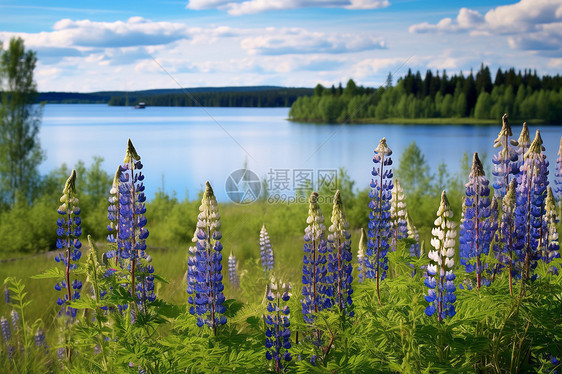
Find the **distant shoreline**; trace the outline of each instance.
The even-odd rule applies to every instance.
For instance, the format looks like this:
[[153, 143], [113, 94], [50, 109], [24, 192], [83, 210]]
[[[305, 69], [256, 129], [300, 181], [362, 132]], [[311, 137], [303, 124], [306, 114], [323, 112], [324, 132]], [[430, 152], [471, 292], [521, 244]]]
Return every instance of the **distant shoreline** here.
[[[355, 119], [347, 121], [328, 123], [321, 121], [307, 121], [298, 119], [288, 118], [289, 121], [294, 122], [317, 124], [348, 124], [352, 125], [371, 124], [393, 124], [416, 125], [466, 125], [489, 126], [497, 125], [501, 127], [501, 121], [490, 119], [461, 118], [457, 117], [446, 117], [442, 118], [438, 117], [432, 118], [386, 118], [384, 119], [368, 118]], [[530, 125], [541, 125], [550, 124], [543, 120], [536, 119], [521, 121], [515, 120], [510, 120], [510, 123], [515, 126], [519, 124], [521, 125], [525, 122]], [[560, 124], [552, 123], [554, 125], [558, 125]]]

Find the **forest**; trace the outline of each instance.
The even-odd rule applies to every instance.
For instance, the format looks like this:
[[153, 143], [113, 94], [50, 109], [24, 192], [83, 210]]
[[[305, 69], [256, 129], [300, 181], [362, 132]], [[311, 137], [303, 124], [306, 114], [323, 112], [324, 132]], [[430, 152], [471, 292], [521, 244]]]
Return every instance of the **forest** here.
[[423, 78], [419, 70], [414, 74], [411, 70], [393, 86], [391, 73], [387, 79], [386, 85], [377, 89], [359, 86], [350, 78], [345, 88], [340, 83], [338, 87], [327, 88], [319, 84], [315, 88], [313, 97], [301, 97], [291, 107], [289, 118], [296, 121], [337, 123], [354, 122], [370, 122], [374, 120], [450, 118], [466, 119], [481, 123], [499, 118], [506, 112], [512, 120], [522, 120], [549, 123], [559, 123], [562, 110], [562, 79], [560, 75], [539, 77], [536, 71], [526, 70], [522, 72], [511, 68], [506, 70], [498, 69], [493, 80], [489, 67], [482, 65], [475, 75], [472, 71], [466, 76], [462, 73], [448, 76], [445, 70], [441, 73], [428, 70]]

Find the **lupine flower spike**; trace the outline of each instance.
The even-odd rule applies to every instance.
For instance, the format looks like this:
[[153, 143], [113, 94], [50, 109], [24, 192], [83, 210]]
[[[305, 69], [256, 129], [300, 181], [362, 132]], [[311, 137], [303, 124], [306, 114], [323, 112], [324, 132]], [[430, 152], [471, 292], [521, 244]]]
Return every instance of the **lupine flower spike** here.
[[393, 188], [391, 192], [391, 205], [390, 209], [392, 230], [392, 238], [391, 247], [393, 251], [396, 251], [398, 240], [403, 239], [408, 237], [408, 233], [406, 217], [407, 214], [405, 196], [398, 179], [395, 179]]
[[267, 274], [267, 272], [273, 270], [274, 264], [274, 256], [270, 241], [269, 235], [264, 224], [262, 226], [260, 233], [260, 241], [259, 239], [260, 247], [261, 263], [265, 273]]
[[373, 159], [375, 165], [372, 172], [373, 178], [370, 185], [371, 189], [370, 194], [371, 201], [368, 206], [371, 209], [368, 236], [369, 238], [367, 252], [366, 265], [368, 269], [366, 273], [367, 277], [372, 279], [376, 279], [377, 295], [379, 305], [381, 305], [380, 294], [380, 281], [385, 279], [388, 266], [387, 254], [390, 244], [391, 237], [390, 208], [391, 193], [393, 186], [392, 179], [393, 175], [391, 167], [392, 161], [391, 157], [392, 152], [387, 144], [384, 137], [374, 151], [375, 155]]
[[358, 264], [358, 277], [360, 284], [365, 279], [366, 263], [365, 253], [367, 248], [367, 236], [363, 227], [361, 229], [361, 234], [359, 243], [358, 248], [357, 258]]
[[302, 278], [303, 286], [302, 293], [303, 297], [302, 304], [302, 311], [305, 322], [312, 323], [317, 312], [332, 307], [333, 288], [331, 284], [326, 284], [329, 279], [327, 275], [327, 261], [326, 254], [328, 250], [327, 243], [324, 236], [326, 229], [324, 223], [324, 217], [317, 202], [318, 194], [314, 191], [309, 198], [309, 208], [307, 222], [308, 225], [305, 230], [304, 241], [303, 274]]
[[224, 314], [226, 310], [223, 304], [225, 300], [223, 292], [224, 288], [222, 281], [222, 245], [220, 241], [222, 237], [220, 215], [218, 211], [218, 205], [211, 185], [207, 181], [199, 212], [197, 226], [193, 240], [196, 244], [190, 255], [188, 262], [188, 282], [187, 291], [190, 296], [188, 301], [191, 306], [189, 310], [190, 314], [197, 315], [197, 324], [200, 328], [204, 325], [210, 326], [216, 336], [218, 326], [226, 324], [227, 320]]
[[267, 313], [265, 317], [266, 327], [266, 339], [265, 343], [266, 351], [266, 358], [275, 362], [275, 369], [276, 373], [283, 372], [286, 368], [286, 363], [292, 360], [289, 350], [291, 347], [290, 336], [291, 336], [289, 315], [290, 311], [286, 304], [289, 300], [291, 295], [290, 290], [290, 286], [285, 284], [280, 285], [273, 278], [270, 285], [268, 285], [266, 295], [268, 301], [267, 308]]
[[329, 229], [328, 242], [330, 249], [328, 257], [328, 270], [332, 277], [332, 283], [334, 284], [335, 302], [340, 312], [352, 316], [355, 314], [351, 311], [353, 290], [352, 285], [353, 278], [352, 273], [353, 269], [351, 263], [352, 258], [351, 249], [351, 235], [349, 231], [349, 224], [346, 219], [344, 214], [339, 189], [335, 194], [334, 198], [331, 222]]
[[122, 170], [119, 165], [115, 174], [110, 192], [108, 212], [108, 218], [110, 222], [106, 229], [110, 232], [107, 237], [108, 242], [113, 244], [114, 249], [110, 250], [105, 254], [108, 259], [115, 257], [115, 266], [119, 265], [119, 254], [122, 249], [118, 247], [123, 245], [123, 241], [119, 241], [119, 218], [120, 214], [119, 203], [119, 187]]
[[230, 284], [236, 289], [239, 287], [239, 277], [237, 271], [238, 266], [238, 262], [236, 258], [231, 251], [231, 252], [228, 259], [229, 277]]
[[80, 298], [80, 291], [82, 287], [82, 282], [77, 279], [71, 280], [71, 271], [77, 268], [76, 262], [80, 259], [81, 255], [80, 249], [82, 244], [79, 239], [81, 235], [81, 225], [79, 202], [76, 196], [75, 182], [76, 178], [76, 173], [74, 169], [66, 182], [60, 202], [63, 204], [58, 207], [58, 212], [62, 217], [57, 219], [57, 248], [65, 251], [55, 256], [56, 261], [62, 263], [65, 267], [65, 279], [59, 282], [55, 286], [56, 291], [64, 291], [64, 296], [58, 298], [57, 303], [61, 307], [61, 311], [68, 314], [72, 317], [76, 317], [77, 310], [67, 306], [70, 301]]
[[525, 155], [531, 144], [531, 141], [529, 132], [528, 127], [526, 122], [524, 122], [522, 128], [520, 135], [517, 141], [517, 152], [518, 156], [517, 165], [517, 178], [519, 178], [521, 173], [520, 169], [524, 162]]
[[485, 267], [482, 261], [481, 257], [488, 254], [493, 235], [493, 226], [490, 220], [490, 206], [489, 193], [490, 195], [489, 183], [485, 176], [482, 164], [479, 159], [477, 153], [474, 154], [472, 169], [466, 188], [465, 210], [464, 221], [460, 229], [459, 247], [461, 264], [465, 266], [467, 273], [476, 270], [476, 282], [478, 290], [482, 284], [488, 284], [489, 281], [482, 277], [482, 273]]
[[11, 338], [11, 330], [10, 325], [7, 319], [3, 316], [0, 319], [0, 328], [1, 328], [4, 341], [7, 345]]
[[560, 257], [557, 226], [559, 219], [557, 215], [557, 211], [554, 196], [551, 187], [548, 187], [545, 205], [546, 214], [544, 216], [544, 237], [542, 241], [542, 246], [543, 250], [542, 257], [545, 262], [548, 263], [554, 259]]
[[[537, 266], [537, 261], [540, 257], [539, 249], [543, 227], [544, 203], [546, 195], [546, 190], [548, 183], [548, 161], [543, 153], [542, 140], [538, 129], [535, 138], [525, 155], [523, 164], [521, 168], [520, 179], [517, 188], [517, 195], [515, 215], [516, 217], [516, 226], [524, 232], [524, 248], [525, 256], [522, 277], [525, 280], [529, 279], [531, 270]], [[532, 279], [536, 279], [536, 274]]]
[[518, 174], [519, 171], [517, 162], [518, 158], [518, 154], [515, 148], [518, 143], [510, 138], [513, 134], [507, 118], [507, 114], [504, 114], [502, 118], [502, 128], [494, 142], [494, 148], [501, 148], [499, 152], [492, 159], [494, 166], [492, 174], [494, 175], [495, 179], [493, 186], [495, 195], [502, 199], [506, 192], [512, 177]]
[[558, 202], [558, 217], [562, 216], [562, 137], [561, 137], [559, 150], [557, 156], [555, 170], [555, 174], [554, 183], [555, 185], [553, 190], [555, 198]]
[[443, 191], [441, 198], [441, 203], [437, 213], [437, 218], [434, 223], [435, 227], [432, 230], [431, 246], [435, 249], [430, 251], [428, 255], [430, 262], [427, 268], [427, 278], [425, 278], [425, 285], [429, 288], [428, 294], [425, 298], [429, 304], [425, 311], [428, 316], [432, 316], [436, 311], [438, 321], [441, 321], [447, 317], [452, 317], [456, 314], [454, 304], [456, 299], [454, 292], [456, 289], [454, 283], [455, 276], [452, 270], [454, 264], [455, 242], [456, 233], [455, 224], [452, 220], [453, 213], [449, 205], [445, 191]]

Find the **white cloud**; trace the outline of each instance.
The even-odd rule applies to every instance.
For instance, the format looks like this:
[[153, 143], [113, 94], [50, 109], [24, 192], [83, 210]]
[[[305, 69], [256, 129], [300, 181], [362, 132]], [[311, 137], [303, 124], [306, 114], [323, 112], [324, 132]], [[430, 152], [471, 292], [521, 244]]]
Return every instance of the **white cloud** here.
[[300, 54], [310, 54], [327, 53], [334, 54], [365, 51], [369, 50], [385, 48], [385, 42], [380, 38], [374, 37], [370, 35], [312, 32], [304, 29], [296, 28], [268, 28], [255, 35], [244, 38], [241, 42], [241, 47], [250, 54], [273, 55]]
[[436, 24], [430, 24], [426, 22], [410, 26], [409, 31], [413, 33], [447, 33], [468, 32], [471, 36], [492, 35], [505, 35], [510, 48], [532, 51], [536, 51], [547, 54], [562, 53], [562, 2], [558, 0], [520, 0], [518, 3], [497, 7], [488, 11], [485, 15], [481, 15], [479, 12], [465, 8], [461, 8], [456, 19], [444, 18]]
[[226, 10], [229, 14], [238, 15], [258, 13], [266, 11], [270, 11], [316, 7], [317, 8], [334, 8], [357, 9], [365, 10], [368, 9], [378, 9], [390, 6], [389, 0], [237, 0], [190, 0], [187, 6], [188, 9], [198, 10], [205, 9], [213, 9]]

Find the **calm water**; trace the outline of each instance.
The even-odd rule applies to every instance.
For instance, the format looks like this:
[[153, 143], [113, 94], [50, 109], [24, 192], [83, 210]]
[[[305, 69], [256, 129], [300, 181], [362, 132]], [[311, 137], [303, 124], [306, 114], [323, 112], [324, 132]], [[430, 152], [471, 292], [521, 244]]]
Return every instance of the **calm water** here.
[[[58, 104], [45, 106], [40, 136], [47, 158], [40, 168], [43, 174], [65, 163], [73, 166], [79, 159], [90, 165], [93, 156], [103, 156], [103, 168], [113, 176], [118, 164], [123, 160], [127, 139], [131, 138], [143, 161], [147, 193], [149, 197], [162, 188], [169, 193], [175, 192], [177, 197], [193, 199], [208, 179], [211, 183], [219, 200], [226, 201], [225, 183], [230, 173], [243, 167], [246, 162], [248, 168], [270, 183], [277, 183], [278, 191], [289, 193], [299, 182], [297, 175], [312, 175], [315, 183], [319, 174], [344, 166], [358, 187], [367, 187], [371, 177], [373, 151], [382, 137], [386, 137], [396, 165], [403, 150], [414, 140], [424, 154], [433, 173], [444, 160], [451, 174], [458, 172], [460, 160], [465, 151], [470, 155], [474, 152], [487, 153], [487, 163], [491, 165], [491, 157], [496, 150], [492, 146], [500, 127], [494, 126], [385, 125], [381, 124], [357, 125], [313, 125], [286, 121], [289, 108], [219, 108], [149, 107], [143, 110], [103, 105]], [[542, 126], [541, 131], [548, 159], [553, 163], [560, 144], [561, 126]], [[512, 123], [514, 134], [518, 137], [520, 126]], [[530, 127], [532, 137], [536, 128]]]

